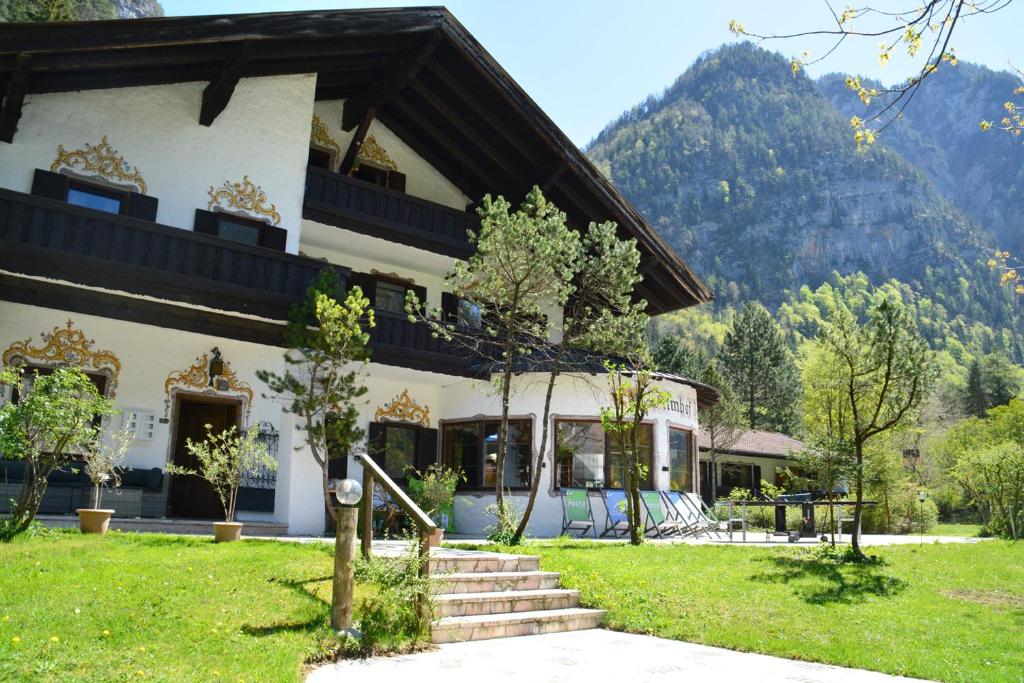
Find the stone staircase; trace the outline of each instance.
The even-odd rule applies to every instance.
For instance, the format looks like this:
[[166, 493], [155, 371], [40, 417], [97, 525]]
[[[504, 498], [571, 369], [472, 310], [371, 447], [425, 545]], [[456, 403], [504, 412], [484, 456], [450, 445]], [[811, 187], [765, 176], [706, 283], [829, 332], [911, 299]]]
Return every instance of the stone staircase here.
[[452, 553], [443, 551], [431, 557], [430, 564], [432, 580], [435, 584], [435, 620], [432, 625], [432, 639], [435, 644], [598, 628], [601, 624], [606, 611], [579, 608], [579, 591], [560, 588], [558, 573], [539, 571], [539, 557], [467, 551]]

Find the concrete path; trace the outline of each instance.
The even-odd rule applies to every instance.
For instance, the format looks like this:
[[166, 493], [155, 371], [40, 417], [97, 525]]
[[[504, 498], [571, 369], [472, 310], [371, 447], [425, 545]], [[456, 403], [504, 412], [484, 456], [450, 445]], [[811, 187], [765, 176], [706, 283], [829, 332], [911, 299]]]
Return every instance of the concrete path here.
[[891, 683], [916, 680], [866, 671], [790, 660], [645, 636], [596, 629], [545, 635], [518, 637], [442, 645], [433, 651], [399, 657], [350, 660], [318, 668], [309, 675], [306, 683], [348, 683], [352, 681], [443, 681], [447, 683], [471, 683], [507, 681], [538, 683], [593, 683], [597, 681], [663, 682], [698, 681], [755, 681], [761, 683]]

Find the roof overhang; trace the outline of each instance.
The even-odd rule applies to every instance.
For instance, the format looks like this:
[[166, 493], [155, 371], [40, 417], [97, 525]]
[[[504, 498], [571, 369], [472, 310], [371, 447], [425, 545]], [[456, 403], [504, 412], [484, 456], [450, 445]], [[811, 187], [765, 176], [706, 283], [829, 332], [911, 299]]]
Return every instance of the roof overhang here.
[[711, 291], [494, 59], [446, 9], [434, 7], [273, 13], [66, 23], [0, 24], [0, 87], [6, 95], [0, 117], [0, 134], [14, 135], [25, 94], [200, 81], [208, 83], [197, 120], [208, 126], [228, 103], [239, 78], [306, 73], [317, 73], [316, 98], [324, 100], [345, 99], [374, 110], [375, 116], [470, 197], [478, 198], [489, 192], [517, 199], [538, 184], [578, 228], [592, 221], [614, 220], [624, 237], [637, 239], [644, 279], [637, 291], [655, 314], [710, 301]]

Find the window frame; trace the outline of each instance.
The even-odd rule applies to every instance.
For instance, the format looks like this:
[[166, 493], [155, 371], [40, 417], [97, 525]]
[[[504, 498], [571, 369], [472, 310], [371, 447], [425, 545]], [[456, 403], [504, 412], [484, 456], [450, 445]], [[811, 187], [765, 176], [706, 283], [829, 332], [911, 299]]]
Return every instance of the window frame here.
[[[493, 492], [495, 487], [483, 484], [484, 463], [486, 459], [485, 430], [484, 425], [490, 423], [500, 423], [500, 416], [483, 416], [479, 417], [450, 419], [439, 421], [440, 442], [441, 450], [439, 460], [446, 468], [452, 468], [452, 463], [448, 455], [448, 445], [447, 432], [449, 427], [456, 427], [462, 425], [477, 425], [477, 433], [480, 456], [480, 485], [472, 485], [468, 482], [458, 485], [456, 493], [475, 494]], [[529, 491], [533, 473], [532, 455], [534, 451], [533, 417], [529, 415], [508, 417], [509, 424], [526, 424], [529, 437], [526, 485], [510, 486], [506, 484], [505, 489], [512, 491]]]
[[[559, 479], [557, 456], [559, 433], [559, 423], [580, 423], [601, 425], [601, 420], [592, 416], [583, 417], [561, 416], [553, 416], [552, 444], [555, 474], [553, 480], [555, 490], [561, 490], [562, 486]], [[655, 463], [657, 459], [657, 422], [652, 419], [646, 419], [641, 422], [641, 427], [646, 427], [650, 429], [650, 449], [648, 465], [648, 476], [647, 481], [641, 483], [641, 490], [655, 490]], [[601, 426], [603, 441], [603, 454], [602, 471], [605, 485], [600, 487], [586, 487], [588, 491], [615, 490], [621, 490], [621, 487], [611, 487], [606, 484], [611, 480], [610, 471], [610, 462], [611, 448], [609, 436]]]
[[699, 455], [699, 450], [696, 435], [696, 428], [689, 426], [685, 426], [668, 422], [666, 426], [668, 431], [668, 450], [666, 451], [668, 472], [668, 480], [669, 490], [675, 490], [671, 488], [672, 476], [672, 455], [671, 440], [673, 431], [685, 433], [689, 447], [688, 467], [689, 473], [689, 486], [684, 491], [693, 492], [698, 481]]

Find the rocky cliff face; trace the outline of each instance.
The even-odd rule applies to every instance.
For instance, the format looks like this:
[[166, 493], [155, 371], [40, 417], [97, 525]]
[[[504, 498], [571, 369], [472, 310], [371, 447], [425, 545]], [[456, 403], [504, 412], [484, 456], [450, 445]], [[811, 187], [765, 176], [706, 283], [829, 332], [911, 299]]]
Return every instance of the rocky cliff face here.
[[[951, 150], [941, 146], [943, 135], [907, 137], [905, 146], [879, 144], [859, 153], [853, 144], [848, 111], [840, 112], [825, 93], [835, 96], [837, 104], [850, 94], [835, 92], [834, 79], [820, 85], [800, 74], [794, 77], [785, 58], [747, 44], [725, 46], [701, 58], [659, 97], [649, 99], [606, 128], [589, 147], [589, 154], [673, 245], [707, 279], [722, 302], [753, 298], [777, 306], [787, 290], [820, 284], [833, 272], [863, 271], [876, 283], [892, 277], [912, 284], [954, 314], [986, 322], [1011, 317], [1013, 302], [980, 262], [992, 252], [1000, 237], [987, 223], [1007, 214], [983, 210], [990, 205], [978, 195], [960, 197], [952, 191], [972, 172], [957, 167]], [[928, 172], [918, 162], [934, 160]]]

